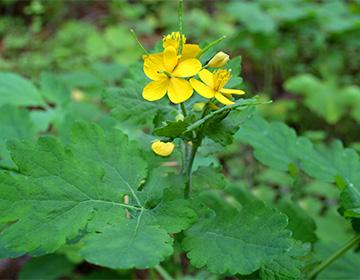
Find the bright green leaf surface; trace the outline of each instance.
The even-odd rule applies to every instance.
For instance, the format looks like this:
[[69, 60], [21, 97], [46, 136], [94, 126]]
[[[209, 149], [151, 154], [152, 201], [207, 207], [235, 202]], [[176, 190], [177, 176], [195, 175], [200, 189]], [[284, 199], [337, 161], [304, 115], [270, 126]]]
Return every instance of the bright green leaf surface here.
[[4, 72], [0, 72], [0, 106], [5, 104], [9, 104], [27, 106], [31, 106], [44, 105], [44, 101], [43, 101], [39, 92], [33, 84], [29, 81], [15, 74], [11, 73]]
[[220, 196], [213, 193], [209, 193], [203, 196], [201, 201], [209, 207], [203, 210], [199, 219], [186, 233], [183, 245], [192, 264], [196, 267], [201, 267], [205, 266], [213, 273], [250, 274], [274, 258], [280, 255], [289, 249], [291, 245], [290, 240], [290, 232], [284, 229], [287, 225], [287, 217], [272, 209], [267, 207], [261, 202], [251, 196], [238, 191], [233, 190], [234, 195], [225, 200]]

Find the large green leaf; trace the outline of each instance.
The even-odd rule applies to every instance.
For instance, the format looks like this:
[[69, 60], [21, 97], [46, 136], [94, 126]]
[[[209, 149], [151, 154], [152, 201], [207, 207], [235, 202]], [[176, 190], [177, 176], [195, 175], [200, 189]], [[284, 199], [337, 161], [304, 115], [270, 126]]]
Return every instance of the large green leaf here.
[[44, 101], [43, 101], [39, 92], [35, 86], [29, 81], [15, 74], [11, 73], [4, 72], [0, 72], [0, 106], [5, 104], [9, 104], [27, 106], [33, 106], [44, 105]]
[[281, 255], [287, 251], [291, 245], [290, 232], [285, 229], [287, 225], [287, 217], [273, 209], [266, 206], [260, 201], [249, 195], [234, 189], [231, 196], [228, 193], [225, 200], [220, 194], [207, 192], [201, 195], [201, 203], [207, 205], [199, 212], [200, 218], [191, 228], [186, 231], [186, 236], [183, 242], [183, 246], [192, 264], [196, 267], [201, 267], [206, 266], [209, 271], [216, 273], [249, 274], [255, 271], [276, 257]]
[[255, 150], [255, 157], [264, 164], [277, 170], [284, 171], [288, 170], [290, 164], [299, 166], [300, 164], [299, 159], [300, 155], [308, 153], [312, 148], [311, 142], [306, 138], [297, 136], [294, 130], [282, 123], [277, 122], [271, 123], [268, 122], [258, 115], [256, 113], [251, 120], [244, 122], [236, 136], [242, 141], [252, 146]]
[[[134, 143], [128, 141], [127, 137], [117, 130], [106, 133], [97, 126], [79, 122], [73, 129], [73, 150], [64, 147], [54, 139], [48, 137], [40, 138], [37, 145], [13, 140], [9, 145], [13, 159], [23, 175], [14, 176], [4, 173], [0, 175], [0, 226], [4, 227], [0, 235], [1, 245], [10, 252], [41, 254], [53, 252], [68, 241], [84, 236], [86, 242], [81, 253], [87, 261], [106, 266], [120, 268], [138, 267], [143, 268], [153, 266], [172, 253], [171, 240], [167, 232], [176, 232], [187, 227], [194, 219], [194, 213], [186, 204], [171, 197], [156, 195], [159, 204], [149, 208], [145, 208], [143, 198], [148, 196], [144, 195], [140, 196], [140, 192], [146, 192], [146, 183], [143, 190], [139, 190], [146, 178], [146, 163], [142, 160]], [[126, 261], [119, 251], [123, 250], [128, 252]], [[111, 243], [115, 246], [105, 246], [102, 242]], [[127, 250], [130, 243], [134, 246]], [[159, 248], [155, 253], [154, 248]], [[129, 198], [127, 203], [125, 196]]]

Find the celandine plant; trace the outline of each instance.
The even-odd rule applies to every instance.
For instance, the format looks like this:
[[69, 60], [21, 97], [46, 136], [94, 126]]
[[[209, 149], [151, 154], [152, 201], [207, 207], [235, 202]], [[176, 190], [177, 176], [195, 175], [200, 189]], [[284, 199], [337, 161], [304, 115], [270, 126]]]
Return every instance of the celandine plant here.
[[[205, 156], [220, 151], [233, 142], [233, 136], [243, 124], [241, 138], [255, 148], [257, 158], [266, 165], [289, 171], [298, 182], [300, 171], [306, 172], [311, 176], [337, 182], [342, 191], [342, 214], [348, 218], [358, 218], [357, 172], [349, 172], [341, 167], [350, 160], [355, 171], [360, 169], [358, 157], [338, 144], [330, 154], [335, 158], [328, 166], [328, 156], [313, 148], [312, 144], [282, 125], [270, 125], [259, 117], [249, 126], [247, 122], [254, 106], [261, 103], [257, 98], [238, 99], [245, 92], [240, 89], [240, 58], [231, 59], [225, 52], [214, 53], [214, 48], [224, 37], [203, 47], [188, 43], [182, 27], [182, 1], [179, 1], [179, 30], [164, 37], [161, 52], [151, 54], [144, 49], [144, 73], [149, 79], [144, 86], [138, 69], [131, 69], [135, 74], [125, 81], [122, 89], [108, 89], [105, 95], [105, 103], [112, 108], [112, 115], [119, 120], [137, 125], [150, 124], [154, 126], [152, 133], [156, 139], [152, 142], [142, 133], [142, 142], [131, 141], [125, 133], [116, 128], [104, 129], [95, 123], [77, 122], [72, 128], [69, 142], [65, 145], [53, 137], [41, 137], [36, 144], [28, 141], [8, 141], [8, 145], [14, 167], [0, 173], [0, 257], [15, 257], [27, 254], [36, 257], [52, 253], [76, 256], [76, 259], [112, 269], [154, 269], [165, 279], [172, 279], [172, 274], [181, 272], [177, 267], [182, 266], [184, 273], [196, 274], [198, 268], [223, 276], [235, 275], [253, 279], [293, 279], [314, 278], [340, 256], [360, 241], [358, 235], [323, 262], [308, 259], [311, 245], [316, 239], [313, 222], [287, 203], [287, 215], [257, 199], [247, 189], [229, 184], [218, 169], [211, 165], [201, 163]], [[175, 167], [169, 167], [169, 156], [174, 157]], [[289, 225], [289, 215], [295, 222]]]

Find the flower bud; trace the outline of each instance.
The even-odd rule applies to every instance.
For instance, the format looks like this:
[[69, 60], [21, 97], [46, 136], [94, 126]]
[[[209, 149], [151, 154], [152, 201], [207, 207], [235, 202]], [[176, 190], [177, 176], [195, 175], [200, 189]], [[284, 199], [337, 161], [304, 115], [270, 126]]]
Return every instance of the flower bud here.
[[175, 119], [177, 122], [180, 121], [184, 121], [184, 115], [180, 113], [175, 117]]
[[198, 111], [202, 111], [206, 103], [204, 102], [198, 102], [193, 105], [194, 110], [200, 112]]
[[173, 151], [175, 146], [174, 143], [170, 142], [163, 142], [159, 140], [155, 140], [152, 144], [151, 147], [154, 153], [160, 156], [165, 157], [169, 156]]
[[207, 65], [209, 67], [215, 68], [219, 68], [225, 66], [226, 64], [229, 60], [229, 55], [221, 51], [222, 52], [219, 52], [211, 59]]

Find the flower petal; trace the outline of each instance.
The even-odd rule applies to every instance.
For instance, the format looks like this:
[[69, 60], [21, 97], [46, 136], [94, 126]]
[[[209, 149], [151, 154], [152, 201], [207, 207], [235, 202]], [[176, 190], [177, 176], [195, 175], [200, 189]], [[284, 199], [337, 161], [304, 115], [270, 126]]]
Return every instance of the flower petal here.
[[226, 89], [224, 88], [219, 91], [222, 93], [227, 94], [231, 94], [240, 95], [245, 94], [245, 91], [241, 90], [233, 89]]
[[172, 73], [174, 77], [190, 77], [196, 75], [200, 70], [202, 66], [200, 61], [197, 59], [188, 59], [181, 62], [177, 65]]
[[213, 73], [206, 69], [204, 69], [200, 71], [198, 75], [199, 75], [200, 78], [205, 84], [211, 88], [214, 88], [214, 77]]
[[234, 102], [230, 100], [220, 93], [218, 92], [216, 93], [215, 94], [215, 98], [221, 103], [225, 105], [229, 105], [234, 104]]
[[166, 93], [168, 89], [169, 83], [169, 79], [167, 78], [162, 78], [162, 79], [148, 83], [144, 88], [142, 94], [143, 98], [149, 101], [153, 101], [161, 99]]
[[177, 52], [175, 48], [172, 46], [166, 47], [163, 53], [163, 57], [164, 63], [166, 70], [167, 71], [170, 73], [173, 71], [178, 62]]
[[163, 61], [163, 53], [157, 53], [155, 54], [145, 55], [143, 56], [144, 64], [143, 70], [147, 77], [153, 80], [158, 80], [164, 77], [164, 74], [159, 74], [158, 71], [166, 69], [165, 68]]
[[212, 89], [203, 83], [193, 78], [189, 80], [191, 85], [195, 90], [198, 93], [202, 96], [206, 98], [210, 98], [214, 97], [215, 93]]
[[174, 77], [170, 79], [170, 82], [168, 90], [168, 94], [169, 98], [173, 103], [177, 104], [181, 103], [185, 101], [191, 97], [193, 93], [193, 89], [188, 81], [178, 78]]
[[154, 153], [155, 153], [158, 155], [165, 157], [170, 155], [173, 151], [175, 146], [174, 143], [170, 142], [163, 142], [159, 140], [157, 140], [152, 143], [151, 147]]
[[183, 47], [182, 53], [180, 61], [183, 61], [190, 58], [196, 58], [199, 53], [201, 52], [201, 48], [196, 44], [184, 44]]

